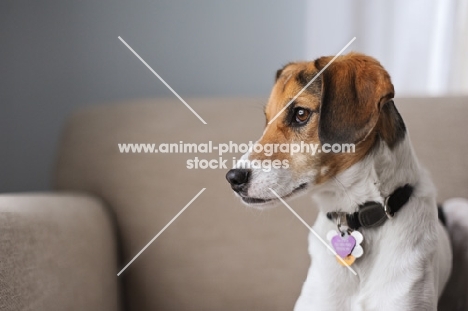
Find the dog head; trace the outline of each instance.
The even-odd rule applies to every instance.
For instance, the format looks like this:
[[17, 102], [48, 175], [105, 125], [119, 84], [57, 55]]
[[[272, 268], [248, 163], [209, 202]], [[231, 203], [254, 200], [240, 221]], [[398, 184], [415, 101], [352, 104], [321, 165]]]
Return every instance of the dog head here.
[[[383, 140], [391, 148], [404, 136], [404, 125], [393, 103], [394, 89], [389, 75], [376, 59], [361, 54], [351, 53], [340, 57], [330, 64], [332, 57], [323, 57], [311, 62], [290, 63], [277, 72], [276, 81], [265, 109], [265, 113], [267, 124], [263, 134], [257, 142], [258, 148], [253, 148], [243, 156], [241, 164], [228, 172], [226, 176], [232, 188], [241, 198], [244, 203], [254, 206], [260, 206], [274, 203], [277, 199], [271, 188], [281, 197], [289, 197], [304, 192], [310, 188], [324, 183], [364, 158], [372, 149], [377, 139]], [[299, 152], [292, 153], [293, 144], [297, 152], [298, 145], [302, 146]], [[265, 162], [269, 163], [268, 170], [260, 165]], [[270, 167], [276, 161], [277, 166]], [[258, 165], [252, 165], [255, 161]]]

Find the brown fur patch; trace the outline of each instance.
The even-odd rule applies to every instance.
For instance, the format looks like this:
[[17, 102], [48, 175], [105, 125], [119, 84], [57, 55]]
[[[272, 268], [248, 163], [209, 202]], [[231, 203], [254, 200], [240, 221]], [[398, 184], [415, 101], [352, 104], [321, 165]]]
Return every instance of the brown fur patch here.
[[[381, 106], [394, 96], [394, 90], [388, 74], [377, 60], [361, 54], [351, 53], [338, 59], [327, 68], [323, 73], [322, 98], [319, 133], [322, 142], [337, 143], [357, 143], [366, 137], [375, 126], [379, 118]], [[318, 60], [316, 64], [322, 65], [323, 61]], [[324, 59], [328, 61], [328, 57]]]
[[[302, 127], [294, 128], [286, 121], [287, 109], [266, 128], [259, 144], [287, 144], [304, 142], [310, 144], [339, 143], [356, 143], [355, 153], [334, 153], [302, 154], [275, 153], [271, 156], [252, 153], [250, 159], [288, 160], [293, 173], [299, 174], [316, 169], [316, 185], [325, 182], [364, 158], [372, 150], [380, 136], [391, 148], [404, 137], [404, 124], [393, 103], [388, 101], [394, 96], [393, 86], [388, 74], [376, 59], [361, 54], [352, 53], [340, 57], [325, 70], [320, 78], [296, 99], [293, 105], [314, 111], [308, 123]], [[279, 73], [264, 112], [268, 123], [333, 57], [323, 57], [311, 62], [300, 62], [287, 64]]]

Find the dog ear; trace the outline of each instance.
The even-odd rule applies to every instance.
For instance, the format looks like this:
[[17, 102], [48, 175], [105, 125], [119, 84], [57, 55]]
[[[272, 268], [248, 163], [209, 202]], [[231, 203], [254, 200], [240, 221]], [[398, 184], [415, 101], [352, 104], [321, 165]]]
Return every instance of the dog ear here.
[[[380, 110], [384, 104], [394, 97], [394, 89], [389, 75], [376, 59], [363, 55], [352, 53], [335, 60], [322, 74], [322, 93], [318, 132], [321, 143], [357, 143], [365, 139], [376, 125], [379, 119]], [[315, 65], [319, 71], [329, 63], [332, 57], [323, 57], [315, 60]]]
[[282, 69], [278, 69], [276, 73], [275, 82], [278, 80], [282, 73], [284, 68], [280, 68]]
[[285, 69], [289, 66], [294, 64], [294, 62], [289, 62], [280, 69], [279, 68], [276, 72], [275, 78], [275, 82], [277, 82], [280, 77]]

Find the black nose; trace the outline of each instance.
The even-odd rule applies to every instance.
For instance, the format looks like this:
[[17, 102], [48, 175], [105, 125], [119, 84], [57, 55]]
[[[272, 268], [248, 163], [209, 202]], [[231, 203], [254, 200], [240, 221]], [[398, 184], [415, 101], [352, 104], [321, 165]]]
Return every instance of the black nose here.
[[231, 187], [234, 191], [239, 192], [243, 191], [246, 187], [249, 180], [250, 174], [250, 170], [246, 169], [230, 169], [226, 175], [226, 178], [231, 185]]

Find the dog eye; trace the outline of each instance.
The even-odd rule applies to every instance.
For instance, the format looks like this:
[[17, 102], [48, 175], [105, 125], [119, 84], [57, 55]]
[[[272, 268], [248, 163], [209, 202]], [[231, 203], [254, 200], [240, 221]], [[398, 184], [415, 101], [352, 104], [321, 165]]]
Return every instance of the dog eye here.
[[297, 125], [302, 125], [306, 123], [309, 119], [311, 114], [311, 111], [307, 109], [300, 107], [295, 107], [293, 113], [292, 124]]

